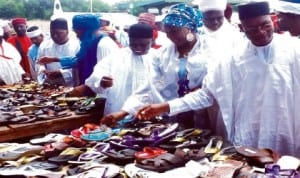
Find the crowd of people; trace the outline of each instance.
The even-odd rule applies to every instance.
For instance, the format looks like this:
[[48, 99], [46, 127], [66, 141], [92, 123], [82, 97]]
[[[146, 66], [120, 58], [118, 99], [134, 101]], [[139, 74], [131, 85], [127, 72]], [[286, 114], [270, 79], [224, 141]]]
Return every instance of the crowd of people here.
[[[300, 133], [300, 113], [298, 112], [300, 100], [300, 53], [297, 49], [300, 45], [300, 1], [280, 0], [279, 5], [276, 9], [277, 21], [272, 20], [268, 2], [251, 2], [237, 6], [240, 23], [240, 28], [233, 27], [230, 20], [232, 9], [226, 0], [200, 0], [199, 9], [182, 3], [171, 6], [162, 21], [163, 29], [155, 21], [155, 15], [148, 13], [141, 13], [136, 23], [125, 29], [122, 38], [117, 38], [111, 34], [106, 20], [91, 14], [80, 14], [73, 17], [72, 24], [68, 24], [65, 18], [57, 18], [50, 22], [50, 39], [45, 39], [38, 26], [27, 27], [25, 18], [16, 18], [10, 21], [17, 35], [6, 38], [4, 34], [4, 27], [0, 29], [1, 50], [0, 55], [0, 81], [2, 85], [15, 83], [29, 77], [41, 84], [62, 85], [75, 88], [68, 95], [73, 96], [91, 96], [100, 95], [106, 97], [104, 115], [100, 122], [111, 126], [129, 114], [141, 120], [150, 120], [159, 115], [170, 122], [178, 122], [182, 128], [196, 127], [207, 128], [229, 140], [232, 144], [250, 146], [258, 148], [270, 148], [282, 153], [300, 157], [300, 144], [296, 138]], [[78, 39], [69, 39], [69, 25], [71, 25]], [[275, 33], [274, 25], [278, 26], [280, 33]]]

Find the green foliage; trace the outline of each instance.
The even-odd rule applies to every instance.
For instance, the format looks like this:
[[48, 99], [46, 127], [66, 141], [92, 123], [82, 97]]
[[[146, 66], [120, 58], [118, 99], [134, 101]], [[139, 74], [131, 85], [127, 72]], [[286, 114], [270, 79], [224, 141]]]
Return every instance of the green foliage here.
[[[10, 19], [16, 17], [25, 17], [28, 19], [49, 19], [53, 12], [54, 0], [0, 0], [0, 19]], [[67, 12], [69, 11], [76, 12], [90, 12], [90, 0], [60, 0], [63, 10]], [[93, 12], [110, 12], [112, 8], [107, 4], [100, 0], [93, 0]]]

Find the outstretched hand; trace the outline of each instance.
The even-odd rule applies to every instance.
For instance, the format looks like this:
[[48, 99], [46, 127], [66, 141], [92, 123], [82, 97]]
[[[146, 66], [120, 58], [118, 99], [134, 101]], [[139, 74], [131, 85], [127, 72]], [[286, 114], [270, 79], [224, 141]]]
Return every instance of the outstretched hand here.
[[59, 59], [55, 57], [45, 56], [40, 58], [39, 57], [38, 62], [39, 64], [43, 65], [54, 62], [59, 62]]
[[149, 120], [156, 116], [157, 116], [163, 113], [169, 112], [169, 104], [167, 103], [162, 103], [160, 104], [153, 104], [147, 105], [143, 107], [137, 112], [136, 117], [137, 118], [141, 120]]
[[105, 116], [101, 118], [100, 123], [100, 125], [104, 125], [103, 124], [108, 126], [111, 127], [115, 126], [119, 120], [123, 119], [127, 114], [128, 116], [128, 113], [124, 111], [120, 111], [106, 115]]

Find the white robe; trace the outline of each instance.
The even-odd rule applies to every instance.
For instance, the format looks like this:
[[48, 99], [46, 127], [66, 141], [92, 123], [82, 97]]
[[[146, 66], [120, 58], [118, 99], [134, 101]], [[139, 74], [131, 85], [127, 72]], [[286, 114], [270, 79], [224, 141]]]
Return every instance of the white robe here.
[[293, 155], [299, 157], [300, 155], [300, 143], [297, 138], [300, 133], [300, 57], [299, 48], [300, 44], [298, 39], [294, 39], [290, 37], [275, 34], [271, 44], [272, 52], [269, 56], [269, 60], [258, 58], [257, 47], [248, 42], [240, 54], [234, 57], [229, 61], [221, 63], [216, 66], [215, 70], [208, 74], [205, 80], [206, 89], [193, 92], [181, 99], [174, 100], [169, 102], [171, 115], [192, 109], [199, 109], [211, 105], [214, 97], [220, 106], [224, 123], [228, 134], [228, 139], [236, 145], [245, 145], [260, 148], [269, 147], [283, 154]]
[[[1, 46], [2, 46], [2, 50], [0, 46], [0, 78], [7, 84], [13, 84], [21, 81], [22, 79], [22, 74], [24, 74], [25, 73], [23, 69], [20, 64], [21, 58], [20, 54], [19, 53], [15, 48], [15, 47], [3, 40]], [[4, 56], [6, 57], [1, 57]]]
[[208, 50], [216, 56], [214, 61], [209, 61], [212, 66], [212, 67], [221, 60], [227, 59], [227, 56], [234, 54], [237, 49], [241, 44], [242, 43], [246, 43], [248, 39], [244, 38], [244, 37], [243, 33], [239, 32], [238, 29], [233, 26], [225, 19], [221, 27], [216, 31], [212, 31], [207, 28], [204, 25], [203, 30], [204, 34], [202, 34]]
[[[106, 98], [106, 102], [104, 112], [105, 115], [114, 112], [119, 111], [127, 98], [129, 96], [139, 87], [139, 85], [147, 80], [149, 69], [150, 64], [154, 58], [153, 52], [150, 48], [148, 54], [140, 56], [133, 54], [130, 48], [124, 48], [116, 53], [109, 55], [97, 63], [91, 75], [84, 83], [91, 88], [95, 93], [104, 95]], [[109, 88], [105, 89], [100, 86], [100, 82], [103, 76], [108, 76], [113, 78], [113, 86]]]
[[[164, 48], [158, 53], [156, 58], [151, 65], [149, 78], [147, 83], [145, 83], [131, 96], [127, 100], [121, 109], [133, 115], [134, 115], [140, 107], [146, 104], [168, 101], [169, 100], [179, 97], [177, 92], [178, 88], [178, 73], [180, 61], [178, 52], [176, 47], [173, 43], [168, 46]], [[202, 40], [197, 36], [197, 41], [187, 57], [187, 66], [189, 85], [189, 89], [193, 89], [201, 87], [204, 76], [207, 74], [207, 63], [213, 58], [207, 52]]]
[[[80, 45], [78, 40], [74, 40], [70, 39], [65, 44], [61, 44], [61, 45], [57, 44], [51, 39], [44, 41], [41, 43], [39, 48], [37, 57], [38, 59], [45, 56], [58, 57], [56, 58], [67, 57], [72, 57], [76, 55], [80, 48]], [[60, 62], [54, 62], [47, 64], [44, 66], [36, 66], [38, 67], [37, 71], [40, 71], [38, 75], [42, 75], [40, 73], [45, 69], [49, 70], [50, 71], [60, 70], [62, 74], [67, 86], [72, 86], [76, 83], [77, 77], [73, 76], [73, 74], [72, 69], [62, 69]]]

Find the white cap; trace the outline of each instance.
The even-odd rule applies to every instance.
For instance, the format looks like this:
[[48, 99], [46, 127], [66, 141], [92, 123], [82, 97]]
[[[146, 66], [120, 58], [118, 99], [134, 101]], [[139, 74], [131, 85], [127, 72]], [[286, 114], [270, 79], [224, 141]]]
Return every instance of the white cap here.
[[285, 13], [289, 13], [296, 14], [300, 15], [300, 1], [295, 2], [280, 0], [278, 3], [278, 5], [276, 9], [277, 11]]
[[38, 29], [35, 30], [30, 32], [27, 31], [26, 33], [29, 38], [33, 38], [38, 36], [42, 34], [42, 32], [38, 26]]
[[199, 10], [203, 12], [205, 12], [213, 10], [224, 11], [226, 8], [227, 4], [227, 0], [200, 0], [199, 6]]

